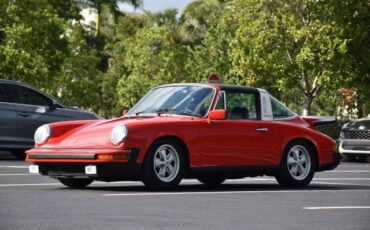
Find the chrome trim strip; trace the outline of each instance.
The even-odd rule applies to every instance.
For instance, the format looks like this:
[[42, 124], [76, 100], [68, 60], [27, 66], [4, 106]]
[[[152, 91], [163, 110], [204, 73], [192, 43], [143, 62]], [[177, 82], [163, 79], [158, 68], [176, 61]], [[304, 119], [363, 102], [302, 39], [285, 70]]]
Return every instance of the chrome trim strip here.
[[96, 154], [30, 154], [27, 156], [31, 159], [96, 159]]

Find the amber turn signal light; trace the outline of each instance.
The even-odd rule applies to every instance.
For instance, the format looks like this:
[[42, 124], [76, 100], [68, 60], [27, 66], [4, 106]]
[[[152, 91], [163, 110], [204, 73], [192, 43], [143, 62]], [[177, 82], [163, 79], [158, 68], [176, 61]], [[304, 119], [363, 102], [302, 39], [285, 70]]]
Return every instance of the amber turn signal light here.
[[99, 154], [98, 157], [99, 160], [128, 160], [128, 155], [120, 154]]
[[338, 151], [337, 144], [334, 142], [332, 146], [332, 150], [333, 152], [337, 152]]

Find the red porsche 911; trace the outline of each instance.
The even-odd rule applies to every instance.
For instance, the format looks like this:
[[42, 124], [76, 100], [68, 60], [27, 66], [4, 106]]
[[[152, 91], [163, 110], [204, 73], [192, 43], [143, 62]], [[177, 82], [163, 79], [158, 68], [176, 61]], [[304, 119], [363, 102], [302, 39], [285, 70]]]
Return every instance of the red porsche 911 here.
[[308, 185], [317, 171], [334, 169], [340, 162], [336, 144], [332, 139], [316, 130], [316, 126], [336, 121], [333, 119], [323, 119], [319, 117], [301, 117], [292, 112], [263, 89], [219, 84], [170, 84], [157, 87], [151, 90], [130, 110], [120, 118], [109, 120], [76, 121], [52, 123], [39, 127], [35, 134], [35, 147], [27, 152], [27, 161], [32, 163], [29, 168], [31, 173], [38, 173], [58, 179], [63, 184], [72, 188], [83, 188], [95, 180], [106, 181], [137, 180], [152, 188], [170, 188], [178, 185], [183, 178], [195, 178], [207, 185], [218, 185], [229, 179], [267, 175], [275, 177], [279, 184], [289, 187], [302, 187]]

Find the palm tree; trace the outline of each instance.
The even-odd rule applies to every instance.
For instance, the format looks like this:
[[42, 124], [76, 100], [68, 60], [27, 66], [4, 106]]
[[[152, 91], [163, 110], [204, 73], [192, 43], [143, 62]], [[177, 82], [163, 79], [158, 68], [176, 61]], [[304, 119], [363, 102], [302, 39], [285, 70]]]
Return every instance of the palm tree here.
[[142, 6], [142, 0], [75, 0], [80, 7], [82, 8], [89, 7], [95, 9], [97, 13], [97, 16], [95, 28], [95, 35], [100, 36], [102, 24], [101, 26], [102, 15], [104, 11], [106, 11], [110, 14], [112, 15], [114, 20], [120, 13], [118, 5], [120, 3], [126, 3], [130, 4], [136, 8], [138, 8]]
[[223, 4], [216, 0], [198, 0], [189, 4], [184, 10], [181, 16], [180, 21], [180, 33], [185, 41], [195, 44], [200, 42], [204, 37], [206, 33], [209, 26], [210, 15], [216, 11]]

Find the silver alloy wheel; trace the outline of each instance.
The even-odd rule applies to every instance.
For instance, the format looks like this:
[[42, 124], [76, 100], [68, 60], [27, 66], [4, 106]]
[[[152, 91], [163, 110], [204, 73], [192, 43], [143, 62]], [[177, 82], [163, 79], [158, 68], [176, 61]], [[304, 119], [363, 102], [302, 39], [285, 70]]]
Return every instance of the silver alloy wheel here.
[[287, 164], [288, 170], [290, 174], [294, 179], [299, 180], [303, 180], [309, 175], [311, 168], [311, 159], [309, 154], [306, 148], [300, 145], [294, 145], [290, 150], [287, 157]]
[[177, 151], [173, 146], [166, 144], [159, 146], [154, 155], [153, 164], [155, 173], [158, 178], [159, 179], [164, 182], [170, 182], [176, 178], [179, 172], [180, 166], [179, 156]]

